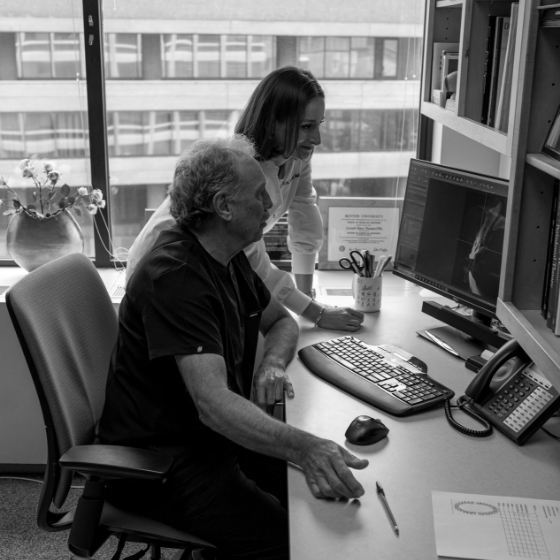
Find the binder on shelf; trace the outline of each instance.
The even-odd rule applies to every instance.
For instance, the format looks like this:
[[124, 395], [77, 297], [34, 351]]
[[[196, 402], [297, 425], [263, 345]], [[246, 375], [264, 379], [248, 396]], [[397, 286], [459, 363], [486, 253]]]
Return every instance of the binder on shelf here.
[[503, 85], [505, 60], [510, 29], [510, 17], [504, 17], [503, 19], [502, 32], [500, 42], [500, 52], [498, 64], [498, 71], [497, 86], [492, 126], [495, 126], [497, 105]]
[[492, 55], [488, 97], [488, 103], [486, 124], [492, 127], [494, 126], [496, 105], [497, 101], [497, 93], [500, 57], [501, 51], [501, 43], [503, 32], [504, 17], [498, 16], [495, 21], [494, 35]]
[[552, 262], [555, 236], [556, 230], [556, 220], [558, 209], [559, 187], [559, 182], [556, 180], [553, 187], [553, 196], [550, 220], [549, 239], [547, 251], [547, 257], [545, 267], [542, 302], [541, 307], [541, 311], [543, 318], [547, 319], [550, 295]]
[[481, 123], [486, 124], [488, 119], [488, 114], [490, 90], [490, 86], [492, 67], [492, 61], [494, 46], [496, 22], [497, 16], [491, 16], [490, 15], [486, 32], [486, 48], [484, 57], [484, 71], [482, 83], [483, 84], [482, 97], [483, 95], [481, 118]]
[[559, 264], [560, 256], [560, 204], [557, 204], [554, 231], [554, 235], [553, 244], [551, 250], [551, 261], [549, 285], [548, 306], [546, 320], [546, 326], [555, 332], [557, 319], [559, 291], [560, 285], [560, 268]]
[[507, 133], [508, 129], [511, 97], [514, 60], [517, 31], [518, 12], [519, 4], [514, 2], [511, 7], [510, 24], [510, 31], [508, 35], [508, 39], [504, 65], [503, 85], [498, 100], [496, 112], [496, 121], [495, 128], [499, 130]]

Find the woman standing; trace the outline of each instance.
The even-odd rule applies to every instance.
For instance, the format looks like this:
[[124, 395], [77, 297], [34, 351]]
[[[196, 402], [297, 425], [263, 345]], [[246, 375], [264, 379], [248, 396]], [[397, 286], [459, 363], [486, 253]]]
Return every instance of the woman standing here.
[[[289, 66], [277, 69], [266, 76], [255, 89], [235, 128], [235, 132], [246, 136], [254, 142], [261, 168], [266, 178], [267, 191], [273, 202], [265, 233], [287, 212], [288, 216], [288, 245], [292, 255], [292, 269], [295, 279], [295, 285], [290, 274], [277, 268], [269, 259], [263, 239], [247, 247], [245, 251], [253, 268], [263, 280], [270, 291], [282, 304], [293, 312], [308, 319], [318, 326], [327, 329], [354, 331], [359, 329], [363, 320], [363, 314], [350, 308], [330, 308], [315, 301], [311, 298], [315, 260], [322, 243], [322, 222], [311, 177], [311, 160], [315, 146], [321, 144], [320, 125], [324, 121], [325, 105], [325, 94], [309, 70]], [[131, 274], [138, 261], [153, 245], [162, 230], [173, 226], [174, 220], [169, 212], [169, 198], [166, 199], [150, 219], [131, 247], [127, 267], [127, 277]]]

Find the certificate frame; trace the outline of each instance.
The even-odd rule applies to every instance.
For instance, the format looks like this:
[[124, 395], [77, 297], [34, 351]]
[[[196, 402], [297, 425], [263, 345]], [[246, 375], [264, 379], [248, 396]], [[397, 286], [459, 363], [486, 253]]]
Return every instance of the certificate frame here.
[[[318, 270], [340, 270], [339, 259], [348, 256], [350, 250], [360, 250], [367, 249], [375, 255], [377, 260], [383, 254], [394, 254], [397, 240], [402, 210], [403, 199], [394, 197], [319, 197], [318, 204], [323, 222], [323, 244], [319, 252], [318, 265]], [[366, 224], [371, 223], [372, 219], [376, 221], [375, 232], [354, 235], [355, 231], [351, 232], [359, 223]]]
[[558, 161], [560, 161], [560, 106], [556, 113], [555, 117], [548, 133], [543, 147], [541, 151], [545, 154], [549, 156]]

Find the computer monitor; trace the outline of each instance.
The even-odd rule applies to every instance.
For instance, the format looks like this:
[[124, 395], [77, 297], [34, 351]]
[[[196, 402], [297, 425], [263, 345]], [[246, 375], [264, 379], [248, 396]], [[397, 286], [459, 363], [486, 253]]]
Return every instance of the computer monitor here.
[[455, 313], [450, 309], [431, 302], [423, 311], [493, 346], [501, 346], [501, 337], [493, 338], [494, 330], [489, 327], [491, 319], [495, 317], [501, 267], [508, 185], [506, 180], [419, 160], [411, 159], [394, 264], [394, 273], [449, 298], [462, 305], [472, 309], [475, 313]]

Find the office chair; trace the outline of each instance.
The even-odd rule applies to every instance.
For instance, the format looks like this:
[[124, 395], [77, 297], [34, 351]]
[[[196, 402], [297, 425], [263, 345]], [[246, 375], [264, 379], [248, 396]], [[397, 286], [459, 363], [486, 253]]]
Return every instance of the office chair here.
[[[139, 558], [149, 550], [151, 560], [161, 559], [161, 547], [178, 549], [173, 560], [184, 560], [200, 553], [198, 549], [213, 549], [213, 545], [194, 536], [147, 517], [117, 508], [104, 499], [106, 481], [110, 479], [132, 477], [148, 480], [163, 480], [174, 459], [152, 451], [109, 445], [94, 445], [95, 429], [103, 408], [107, 373], [111, 353], [117, 338], [118, 320], [110, 296], [92, 262], [83, 254], [77, 252], [46, 264], [27, 275], [6, 292], [7, 307], [26, 359], [40, 402], [47, 435], [47, 465], [37, 511], [37, 521], [40, 528], [47, 531], [70, 530], [68, 544], [70, 551], [79, 558], [91, 558], [111, 534], [120, 538], [114, 558], [119, 558], [127, 541], [147, 544], [144, 550], [128, 558]], [[73, 472], [81, 473], [86, 480], [83, 492], [75, 507], [61, 511], [52, 511], [63, 508], [72, 482]]]

